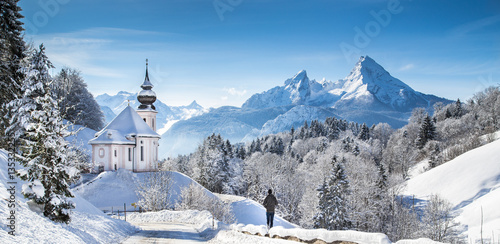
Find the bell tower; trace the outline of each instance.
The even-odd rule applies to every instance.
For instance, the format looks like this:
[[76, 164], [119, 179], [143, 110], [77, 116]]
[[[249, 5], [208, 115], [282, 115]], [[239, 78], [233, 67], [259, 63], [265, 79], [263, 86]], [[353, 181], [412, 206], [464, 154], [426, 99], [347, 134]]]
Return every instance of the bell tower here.
[[153, 104], [156, 100], [156, 95], [154, 91], [152, 91], [153, 86], [149, 79], [148, 70], [148, 59], [146, 59], [146, 69], [145, 80], [141, 86], [142, 90], [137, 94], [137, 99], [140, 103], [139, 108], [138, 106], [137, 112], [146, 123], [156, 132], [156, 116], [157, 112]]

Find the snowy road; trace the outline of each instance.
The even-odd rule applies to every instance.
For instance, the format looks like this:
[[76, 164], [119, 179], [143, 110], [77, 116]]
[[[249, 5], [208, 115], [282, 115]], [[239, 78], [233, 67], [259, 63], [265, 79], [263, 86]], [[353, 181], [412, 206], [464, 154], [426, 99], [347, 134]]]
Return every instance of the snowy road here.
[[141, 227], [142, 231], [139, 232], [125, 240], [122, 244], [141, 243], [178, 243], [182, 244], [195, 243], [202, 243], [207, 241], [202, 238], [192, 225], [179, 223], [135, 223], [135, 225]]

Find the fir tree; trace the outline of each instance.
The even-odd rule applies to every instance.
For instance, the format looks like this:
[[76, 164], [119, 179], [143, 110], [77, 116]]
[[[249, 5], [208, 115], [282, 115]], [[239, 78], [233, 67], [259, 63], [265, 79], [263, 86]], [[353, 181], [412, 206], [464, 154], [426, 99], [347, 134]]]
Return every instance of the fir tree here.
[[21, 179], [28, 182], [22, 186], [23, 195], [38, 204], [43, 205], [43, 215], [54, 221], [68, 223], [70, 218], [68, 210], [74, 208], [74, 204], [67, 198], [73, 197], [68, 185], [79, 177], [79, 172], [73, 165], [77, 164], [71, 160], [71, 148], [63, 138], [72, 134], [67, 129], [68, 125], [64, 125], [61, 117], [57, 108], [59, 104], [51, 98], [49, 87], [51, 79], [47, 71], [53, 66], [45, 55], [43, 45], [40, 45], [40, 49], [35, 52], [31, 58], [31, 63], [27, 69], [26, 77], [21, 88], [23, 93], [21, 97], [12, 101], [8, 105], [9, 110], [13, 113], [8, 131], [19, 139], [21, 145], [20, 149], [22, 154], [16, 158], [24, 167], [17, 173]]
[[344, 171], [343, 162], [336, 162], [335, 157], [332, 164], [334, 164], [328, 179], [325, 179], [323, 184], [317, 189], [319, 200], [318, 211], [314, 218], [314, 228], [324, 228], [330, 230], [347, 230], [351, 225], [348, 215], [348, 208], [347, 197], [349, 193], [349, 185]]
[[420, 149], [421, 149], [426, 145], [428, 141], [435, 139], [436, 135], [436, 129], [429, 115], [427, 115], [422, 122], [419, 131], [416, 143], [416, 146]]
[[458, 118], [462, 117], [464, 113], [460, 99], [457, 99], [457, 100], [454, 105], [453, 117]]
[[25, 56], [25, 43], [22, 37], [23, 23], [19, 20], [24, 17], [20, 14], [21, 9], [17, 4], [18, 0], [4, 0], [0, 2], [0, 146], [4, 146], [11, 137], [4, 138], [5, 130], [9, 125], [8, 118], [12, 117], [6, 106], [8, 102], [18, 98], [21, 96], [21, 87], [24, 76], [22, 69]]
[[370, 137], [369, 130], [368, 126], [364, 123], [363, 123], [360, 129], [360, 133], [358, 134], [358, 138], [362, 140], [366, 140], [365, 141], [369, 139]]

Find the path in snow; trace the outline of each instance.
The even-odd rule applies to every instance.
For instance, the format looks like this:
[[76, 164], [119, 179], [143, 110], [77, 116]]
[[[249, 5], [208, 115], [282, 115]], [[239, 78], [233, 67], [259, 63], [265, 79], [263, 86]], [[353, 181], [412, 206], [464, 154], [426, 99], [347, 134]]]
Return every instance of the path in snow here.
[[143, 243], [167, 243], [171, 244], [176, 243], [184, 244], [193, 243], [203, 243], [207, 241], [202, 238], [192, 225], [179, 223], [162, 223], [133, 223], [137, 226], [141, 227], [142, 231], [139, 232], [125, 240], [122, 244]]

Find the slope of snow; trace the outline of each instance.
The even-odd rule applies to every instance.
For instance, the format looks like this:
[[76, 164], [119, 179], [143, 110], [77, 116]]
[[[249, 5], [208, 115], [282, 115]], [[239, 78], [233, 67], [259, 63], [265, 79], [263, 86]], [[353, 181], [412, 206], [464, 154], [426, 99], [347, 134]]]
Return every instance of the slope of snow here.
[[484, 220], [483, 227], [483, 236], [487, 236], [491, 237], [491, 233], [495, 233], [499, 234], [500, 220], [500, 209], [498, 203], [500, 203], [500, 139], [470, 151], [450, 161], [431, 170], [417, 176], [408, 181], [405, 194], [409, 195], [413, 195], [417, 198], [427, 200], [431, 194], [437, 194], [451, 202], [458, 216], [456, 219], [468, 227], [468, 231], [469, 239], [478, 239], [481, 222], [481, 208], [482, 206]]
[[[74, 191], [98, 208], [105, 211], [118, 210], [118, 209], [122, 210], [125, 203], [128, 210], [132, 209], [131, 203], [138, 203], [138, 198], [135, 192], [136, 192], [138, 182], [144, 180], [144, 176], [149, 173], [133, 173], [127, 170], [121, 169], [117, 171], [107, 171], [100, 174], [93, 180], [75, 188]], [[172, 172], [172, 178], [175, 183], [171, 189], [171, 203], [173, 207], [179, 199], [182, 188], [189, 186], [194, 181], [182, 173]], [[208, 191], [206, 191], [210, 196], [215, 197]]]
[[[92, 181], [75, 188], [74, 191], [80, 195], [99, 209], [109, 211], [113, 208], [114, 211], [119, 210], [123, 210], [124, 202], [128, 210], [132, 209], [131, 203], [135, 203], [139, 200], [135, 192], [137, 188], [137, 182], [143, 179], [146, 173], [134, 173], [122, 169], [115, 172], [110, 171], [102, 173]], [[235, 217], [237, 223], [261, 225], [266, 223], [264, 208], [257, 202], [241, 197], [234, 197], [230, 200], [224, 195], [217, 195], [205, 190], [209, 197], [215, 198], [219, 197], [226, 201], [231, 203]], [[199, 184], [184, 174], [176, 172], [171, 172], [174, 184], [171, 190], [171, 203], [173, 207], [180, 199], [180, 194], [183, 188], [188, 186], [192, 183]], [[275, 216], [275, 226], [282, 226], [286, 228], [296, 227], [278, 216]]]
[[[15, 231], [16, 237], [12, 236], [7, 233], [10, 229], [7, 225], [6, 220], [12, 209], [8, 208], [8, 204], [2, 201], [0, 205], [0, 212], [2, 217], [2, 221], [0, 225], [0, 242], [3, 243], [118, 243], [132, 233], [138, 231], [135, 227], [126, 222], [109, 218], [91, 204], [76, 194], [72, 200], [77, 207], [71, 211], [71, 221], [69, 225], [52, 222], [41, 214], [31, 211], [21, 192], [21, 188], [24, 182], [17, 178], [15, 186], [16, 191], [15, 195], [16, 203], [15, 215], [16, 223]], [[11, 196], [7, 189], [14, 185], [6, 182], [12, 182], [8, 177], [8, 153], [2, 149], [0, 151], [0, 199], [9, 199]], [[17, 163], [17, 169], [21, 168]]]

